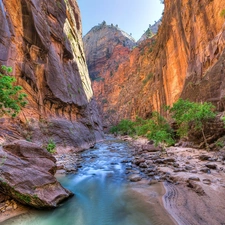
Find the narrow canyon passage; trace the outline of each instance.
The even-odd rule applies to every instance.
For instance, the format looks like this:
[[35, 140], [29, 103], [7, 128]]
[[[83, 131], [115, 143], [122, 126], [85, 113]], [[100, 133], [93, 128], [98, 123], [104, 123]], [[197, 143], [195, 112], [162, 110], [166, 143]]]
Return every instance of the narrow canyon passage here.
[[158, 199], [160, 199], [162, 194], [162, 185], [160, 184], [149, 191], [150, 186], [142, 188], [140, 184], [128, 182], [127, 174], [139, 172], [133, 167], [130, 162], [132, 158], [132, 148], [125, 142], [109, 138], [103, 142], [98, 143], [94, 149], [88, 150], [81, 153], [81, 167], [76, 174], [60, 175], [58, 178], [62, 185], [75, 193], [75, 196], [62, 204], [62, 206], [52, 211], [37, 211], [33, 212], [13, 218], [0, 225], [143, 225], [174, 224], [163, 208], [159, 203]]

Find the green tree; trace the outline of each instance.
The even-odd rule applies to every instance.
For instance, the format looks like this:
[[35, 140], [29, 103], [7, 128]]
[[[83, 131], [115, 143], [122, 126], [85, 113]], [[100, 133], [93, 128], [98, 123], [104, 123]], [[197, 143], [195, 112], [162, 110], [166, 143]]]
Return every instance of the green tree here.
[[124, 135], [131, 135], [135, 134], [135, 122], [125, 119], [121, 120], [117, 126], [113, 126], [110, 130], [111, 133], [118, 133]]
[[149, 121], [148, 119], [148, 126], [149, 130], [146, 135], [146, 136], [149, 140], [153, 140], [156, 146], [157, 146], [160, 144], [162, 145], [163, 149], [164, 149], [166, 145], [173, 145], [174, 143], [173, 135], [173, 131], [172, 129], [165, 118], [157, 112], [153, 112], [152, 117]]
[[209, 119], [214, 118], [215, 118], [216, 114], [212, 111], [216, 108], [210, 103], [206, 103], [208, 102], [201, 103], [191, 102], [187, 100], [179, 99], [169, 110], [173, 119], [174, 119], [178, 126], [177, 134], [181, 137], [187, 136], [190, 129], [191, 124], [193, 126], [192, 127], [195, 131], [199, 130], [203, 133], [202, 134], [205, 144], [208, 150], [208, 144], [205, 136], [204, 127], [204, 122]]
[[13, 84], [16, 82], [16, 78], [9, 75], [12, 71], [12, 67], [3, 66], [1, 67], [2, 73], [0, 73], [0, 116], [2, 116], [5, 114], [14, 117], [18, 114], [22, 107], [24, 107], [27, 103], [25, 100], [26, 94], [25, 94], [21, 92], [22, 88], [21, 86], [17, 86]]

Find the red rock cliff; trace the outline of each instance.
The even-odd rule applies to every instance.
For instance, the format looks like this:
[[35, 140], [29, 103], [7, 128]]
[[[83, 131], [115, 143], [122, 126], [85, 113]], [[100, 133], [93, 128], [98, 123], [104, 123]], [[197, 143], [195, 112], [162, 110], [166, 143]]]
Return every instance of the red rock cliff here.
[[225, 0], [204, 0], [200, 1], [190, 0], [165, 0], [165, 9], [163, 19], [156, 38], [144, 41], [127, 56], [127, 60], [121, 64], [119, 59], [117, 62], [118, 68], [113, 68], [109, 70], [111, 64], [115, 64], [115, 55], [110, 58], [101, 72], [100, 76], [104, 77], [105, 81], [95, 82], [93, 83], [94, 92], [106, 115], [110, 119], [133, 118], [137, 115], [144, 117], [148, 117], [153, 110], [163, 111], [163, 105], [171, 105], [180, 97], [198, 101], [211, 101], [218, 106], [218, 110], [224, 110], [224, 105], [225, 89], [224, 80], [225, 70], [224, 66], [225, 28], [225, 18], [221, 13], [225, 6]]
[[26, 122], [30, 128], [29, 140], [37, 141], [50, 138], [60, 144], [69, 145], [78, 148], [83, 147], [87, 147], [102, 137], [101, 130], [101, 124], [95, 104], [83, 50], [82, 35], [80, 16], [79, 9], [76, 0], [38, 0], [23, 0], [15, 1], [0, 0], [0, 63], [5, 65], [12, 66], [19, 85], [23, 87], [28, 96], [29, 103], [20, 116], [21, 121], [26, 117]]
[[88, 66], [90, 77], [94, 80], [98, 80], [101, 76], [101, 69], [105, 67], [106, 62], [109, 60], [113, 53], [115, 48], [118, 46], [123, 46], [127, 51], [135, 46], [135, 40], [129, 35], [123, 31], [119, 29], [117, 25], [115, 27], [113, 24], [107, 25], [103, 20], [103, 23], [98, 25], [94, 27], [85, 35], [83, 39], [84, 43], [84, 48]]

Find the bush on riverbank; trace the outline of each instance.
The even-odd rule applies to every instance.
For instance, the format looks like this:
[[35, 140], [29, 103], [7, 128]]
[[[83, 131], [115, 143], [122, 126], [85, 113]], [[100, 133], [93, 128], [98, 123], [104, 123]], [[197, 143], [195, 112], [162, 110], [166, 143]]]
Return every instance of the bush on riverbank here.
[[205, 143], [206, 147], [208, 147], [207, 141], [205, 136], [204, 127], [204, 123], [208, 120], [216, 117], [216, 113], [214, 111], [215, 107], [210, 103], [205, 102], [201, 103], [191, 102], [187, 100], [180, 99], [170, 107], [166, 107], [169, 112], [169, 118], [173, 119], [177, 126], [177, 130], [174, 131], [166, 118], [161, 115], [157, 112], [153, 112], [151, 118], [145, 120], [139, 117], [137, 117], [135, 121], [125, 119], [120, 121], [117, 125], [112, 127], [110, 130], [111, 133], [134, 136], [145, 136], [150, 140], [154, 141], [155, 145], [163, 144], [163, 146], [168, 145], [173, 145], [175, 142], [175, 133], [178, 138], [187, 137], [190, 130], [199, 130], [202, 132], [202, 136]]
[[150, 140], [154, 140], [155, 144], [155, 145], [159, 145], [159, 143], [167, 144], [171, 145], [174, 144], [173, 131], [168, 123], [166, 119], [157, 112], [153, 112], [152, 115], [151, 119], [147, 119], [145, 120], [139, 117], [137, 117], [135, 121], [125, 120], [121, 120], [118, 124], [117, 126], [113, 126], [110, 130], [111, 133], [134, 136], [144, 136], [148, 138]]

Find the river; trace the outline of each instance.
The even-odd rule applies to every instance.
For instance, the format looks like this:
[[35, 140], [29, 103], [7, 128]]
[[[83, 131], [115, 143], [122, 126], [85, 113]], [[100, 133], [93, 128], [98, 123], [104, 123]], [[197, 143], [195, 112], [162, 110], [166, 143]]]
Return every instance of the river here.
[[61, 175], [57, 177], [62, 185], [73, 192], [75, 196], [65, 202], [57, 209], [49, 211], [36, 211], [15, 217], [0, 224], [3, 225], [159, 225], [157, 224], [167, 225], [174, 224], [162, 206], [161, 197], [163, 194], [163, 189], [162, 184], [158, 184], [153, 188], [148, 185], [144, 182], [130, 183], [127, 178], [129, 173], [139, 173], [131, 164], [132, 154], [131, 149], [126, 142], [110, 138], [102, 142], [96, 144], [95, 148], [81, 153], [82, 165], [76, 174]]

